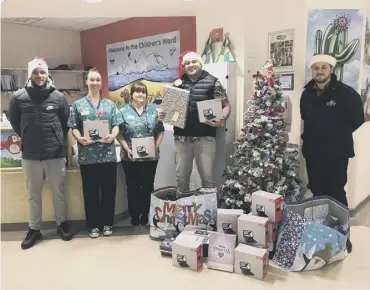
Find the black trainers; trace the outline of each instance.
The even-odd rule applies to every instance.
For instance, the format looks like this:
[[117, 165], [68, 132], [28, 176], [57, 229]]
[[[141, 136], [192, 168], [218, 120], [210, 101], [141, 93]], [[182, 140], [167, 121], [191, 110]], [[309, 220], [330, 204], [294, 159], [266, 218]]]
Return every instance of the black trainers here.
[[143, 215], [145, 214], [141, 215], [140, 220], [140, 224], [144, 226], [147, 225], [149, 220], [148, 219], [148, 215]]
[[139, 226], [140, 222], [139, 218], [132, 218], [131, 221], [132, 226]]
[[349, 252], [349, 255], [352, 251], [352, 244], [349, 238], [347, 241], [346, 247], [347, 249], [348, 254]]
[[72, 235], [69, 231], [69, 227], [67, 223], [68, 222], [64, 222], [59, 226], [57, 228], [57, 233], [61, 238], [62, 240], [66, 241], [70, 241], [72, 239]]
[[29, 229], [25, 238], [22, 242], [21, 244], [21, 248], [25, 250], [26, 249], [28, 249], [34, 246], [36, 242], [40, 240], [42, 237], [41, 231], [39, 230]]

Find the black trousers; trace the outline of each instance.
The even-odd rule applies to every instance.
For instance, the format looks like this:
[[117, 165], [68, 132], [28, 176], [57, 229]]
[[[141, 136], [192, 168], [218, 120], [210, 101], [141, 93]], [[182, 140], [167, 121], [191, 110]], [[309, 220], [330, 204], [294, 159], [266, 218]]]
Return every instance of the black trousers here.
[[117, 173], [117, 162], [111, 163], [103, 163], [84, 165], [80, 165], [80, 169], [82, 181], [85, 211], [87, 226], [89, 229], [98, 228], [100, 229], [104, 226], [112, 226], [114, 221]]
[[346, 196], [346, 192], [344, 188], [347, 182], [348, 157], [342, 159], [315, 161], [306, 158], [306, 165], [307, 173], [308, 177], [309, 187], [314, 196], [326, 195], [336, 199], [344, 205], [348, 206], [348, 204]]
[[126, 181], [129, 213], [132, 219], [137, 221], [141, 215], [144, 216], [149, 214], [151, 194], [154, 189], [154, 182], [158, 161], [122, 161], [123, 168], [126, 176]]

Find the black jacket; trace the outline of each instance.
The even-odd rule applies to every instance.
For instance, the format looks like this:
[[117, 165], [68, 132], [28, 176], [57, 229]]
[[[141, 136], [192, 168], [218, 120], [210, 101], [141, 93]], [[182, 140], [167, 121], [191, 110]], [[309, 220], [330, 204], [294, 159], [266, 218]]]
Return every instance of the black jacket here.
[[346, 158], [351, 158], [355, 156], [352, 133], [360, 127], [364, 122], [364, 111], [362, 101], [360, 95], [351, 87], [337, 80], [336, 76], [332, 74], [331, 82], [327, 88], [318, 96], [314, 80], [310, 81], [306, 86], [304, 91], [301, 97], [300, 106], [301, 117], [304, 122], [304, 128], [302, 136], [303, 144], [302, 151], [303, 155], [306, 159], [319, 160]]
[[197, 102], [207, 100], [214, 99], [214, 89], [217, 78], [213, 76], [206, 71], [203, 71], [201, 77], [197, 81], [193, 82], [184, 74], [181, 79], [182, 83], [181, 88], [190, 91], [190, 97], [187, 118], [186, 123], [186, 127], [183, 129], [174, 126], [174, 135], [184, 136], [201, 137], [209, 136], [216, 137], [216, 128], [205, 124], [200, 123], [199, 118], [197, 107]]
[[40, 88], [30, 85], [15, 92], [10, 102], [9, 111], [9, 120], [15, 132], [21, 137], [22, 147], [22, 159], [42, 160], [60, 158], [66, 157], [67, 153], [66, 146], [66, 137], [68, 130], [67, 123], [70, 110], [67, 100], [63, 94], [50, 85]]

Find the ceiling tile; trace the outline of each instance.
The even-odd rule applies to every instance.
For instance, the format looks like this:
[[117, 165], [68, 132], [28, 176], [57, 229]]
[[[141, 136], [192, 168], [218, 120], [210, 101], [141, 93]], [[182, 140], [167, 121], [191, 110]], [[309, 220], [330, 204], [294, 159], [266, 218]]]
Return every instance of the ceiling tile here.
[[46, 18], [2, 18], [1, 21], [13, 23], [22, 24], [32, 24], [38, 22]]
[[80, 31], [86, 30], [109, 24], [125, 19], [127, 18], [117, 18], [111, 17], [113, 18], [97, 18], [87, 22], [74, 25], [74, 28]]
[[46, 18], [36, 23], [34, 24], [38, 26], [49, 27], [69, 27], [92, 20], [93, 18]]

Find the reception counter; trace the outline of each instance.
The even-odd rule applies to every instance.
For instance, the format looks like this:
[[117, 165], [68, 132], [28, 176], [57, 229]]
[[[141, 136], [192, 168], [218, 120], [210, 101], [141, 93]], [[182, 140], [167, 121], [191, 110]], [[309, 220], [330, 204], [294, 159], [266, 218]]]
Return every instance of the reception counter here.
[[[22, 167], [14, 168], [1, 168], [1, 216], [2, 230], [8, 230], [27, 229], [28, 224], [28, 197]], [[356, 158], [351, 160], [348, 172], [349, 181], [347, 185], [348, 198], [351, 209], [354, 209], [370, 196], [370, 180], [368, 176], [370, 160], [370, 154], [367, 152], [370, 145], [370, 135], [362, 133], [369, 132], [370, 121], [363, 126], [358, 130], [364, 132], [356, 132], [355, 136]], [[176, 186], [175, 163], [175, 154], [173, 136], [173, 131], [171, 126], [166, 126], [163, 141], [160, 148], [160, 158], [157, 169], [154, 185], [155, 189], [167, 186]], [[81, 179], [78, 167], [72, 168], [70, 160], [66, 178], [66, 198], [68, 205], [68, 218], [73, 221], [78, 221], [83, 222], [85, 218]], [[116, 222], [122, 220], [127, 214], [127, 199], [125, 177], [121, 164], [117, 161], [117, 181], [116, 204], [115, 212], [116, 216]], [[43, 220], [45, 223], [44, 227], [56, 227], [52, 221], [55, 221], [52, 198], [52, 192], [50, 187], [46, 182], [43, 192]], [[200, 179], [195, 165], [191, 179], [191, 190], [200, 186]], [[305, 173], [302, 169], [301, 174], [304, 179]], [[71, 142], [76, 142], [71, 137]], [[71, 156], [71, 148], [68, 155]]]
[[[14, 167], [4, 168], [1, 168], [1, 222], [3, 231], [12, 230], [26, 230], [28, 226], [28, 196], [22, 167]], [[163, 141], [160, 148], [161, 158], [158, 164], [157, 172], [155, 180], [155, 188], [159, 188], [176, 184], [173, 133], [171, 127], [166, 127]], [[85, 218], [81, 179], [80, 172], [78, 167], [73, 167], [69, 158], [69, 166], [66, 177], [66, 198], [68, 206], [68, 218], [73, 221], [84, 222]], [[117, 222], [121, 220], [128, 215], [127, 210], [127, 198], [125, 176], [121, 163], [117, 161], [117, 180], [116, 203], [115, 213]], [[42, 199], [43, 217], [43, 228], [55, 228], [54, 219], [55, 221], [51, 186], [46, 182], [44, 186]], [[70, 146], [75, 142], [70, 136]], [[70, 157], [72, 152], [69, 150]], [[116, 152], [119, 153], [119, 147]]]

